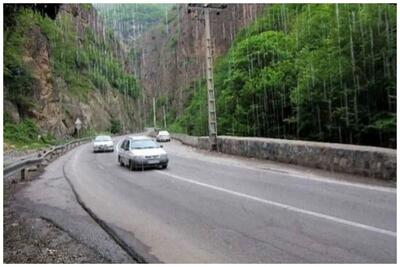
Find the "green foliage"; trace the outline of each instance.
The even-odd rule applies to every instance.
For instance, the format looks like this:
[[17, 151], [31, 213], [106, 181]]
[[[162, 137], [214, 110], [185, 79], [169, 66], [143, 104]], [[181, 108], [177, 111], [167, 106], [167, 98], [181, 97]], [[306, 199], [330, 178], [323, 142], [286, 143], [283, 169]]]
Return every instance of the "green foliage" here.
[[34, 83], [29, 70], [22, 61], [23, 47], [26, 37], [26, 32], [35, 24], [39, 26], [42, 32], [48, 38], [50, 46], [50, 61], [54, 74], [64, 79], [70, 92], [78, 96], [83, 100], [86, 100], [89, 91], [95, 88], [102, 90], [102, 91], [114, 88], [131, 97], [136, 97], [138, 94], [138, 87], [136, 79], [130, 74], [126, 73], [120, 61], [113, 56], [113, 47], [117, 45], [112, 32], [108, 30], [106, 39], [99, 37], [89, 28], [85, 28], [85, 37], [84, 42], [80, 43], [77, 39], [76, 27], [72, 24], [72, 17], [68, 15], [61, 15], [54, 21], [46, 16], [44, 17], [29, 9], [22, 9], [17, 16], [17, 25], [12, 29], [5, 31], [5, 77], [6, 87], [10, 88], [8, 98], [22, 106], [27, 110], [30, 106], [28, 100]]
[[176, 34], [172, 36], [171, 36], [168, 41], [167, 43], [168, 47], [172, 48], [176, 48], [178, 40], [178, 35]]
[[26, 119], [17, 124], [14, 123], [6, 119], [4, 123], [4, 139], [5, 143], [14, 145], [18, 148], [25, 147], [32, 148], [41, 147], [49, 145], [55, 144], [56, 140], [51, 134], [44, 134], [40, 133], [39, 129], [35, 123], [35, 122], [29, 119]]
[[110, 131], [112, 134], [121, 133], [122, 131], [122, 126], [121, 122], [117, 119], [112, 118], [110, 121], [111, 125], [110, 127]]
[[30, 70], [29, 67], [24, 64], [22, 58], [24, 47], [24, 43], [27, 41], [26, 34], [29, 29], [32, 17], [32, 13], [22, 10], [21, 15], [15, 18], [15, 24], [12, 28], [8, 28], [4, 32], [4, 76], [5, 98], [16, 104], [21, 114], [24, 115], [34, 104], [32, 97], [34, 90], [35, 83]]
[[84, 3], [80, 4], [80, 5], [84, 10], [89, 11], [93, 8], [92, 4], [82, 4]]
[[114, 23], [117, 21], [130, 21], [135, 20], [139, 24], [156, 24], [162, 20], [165, 15], [165, 11], [173, 6], [169, 4], [96, 4], [95, 6], [100, 14], [104, 19], [106, 23]]
[[168, 121], [173, 121], [173, 123], [168, 127], [171, 132], [175, 132], [184, 133], [192, 135], [199, 135], [197, 136], [207, 135], [208, 129], [207, 97], [207, 93], [205, 85], [206, 84], [205, 80], [201, 80], [186, 88], [190, 95], [188, 104], [185, 109], [182, 116], [176, 118], [175, 111], [173, 110], [169, 112], [168, 117]]
[[[6, 27], [4, 31], [4, 76], [5, 98], [16, 105], [20, 116], [24, 119], [30, 116], [30, 112], [37, 104], [34, 97], [38, 80], [34, 78], [30, 66], [23, 57], [32, 46], [32, 42], [30, 33], [34, 27], [38, 27], [41, 33], [47, 38], [49, 47], [48, 51], [51, 71], [53, 81], [60, 79], [65, 81], [67, 90], [73, 95], [77, 96], [82, 101], [87, 101], [91, 91], [96, 90], [103, 92], [116, 89], [127, 97], [136, 98], [139, 93], [139, 88], [135, 77], [124, 69], [124, 62], [116, 56], [115, 50], [121, 49], [113, 34], [112, 30], [107, 30], [104, 38], [100, 34], [93, 32], [89, 26], [85, 28], [84, 33], [78, 32], [73, 16], [62, 12], [53, 20], [30, 9], [20, 8], [13, 11], [13, 23]], [[9, 120], [5, 126], [5, 137], [7, 141], [20, 145], [33, 143], [40, 145], [46, 144], [53, 138], [42, 137], [41, 140], [36, 140], [38, 132], [31, 120], [23, 120], [22, 124], [14, 124]], [[90, 4], [85, 4], [80, 7], [86, 10], [92, 8]], [[58, 86], [54, 85], [54, 89], [59, 90]], [[117, 124], [113, 127], [119, 131]]]
[[[396, 127], [396, 6], [389, 4], [274, 4], [267, 7], [263, 15], [250, 25], [240, 31], [228, 53], [216, 61], [214, 72], [217, 102], [218, 130], [220, 134], [273, 137], [385, 146], [395, 147]], [[197, 105], [199, 100], [193, 96], [186, 105], [185, 113], [174, 121], [191, 134], [195, 117], [187, 117], [186, 112]]]

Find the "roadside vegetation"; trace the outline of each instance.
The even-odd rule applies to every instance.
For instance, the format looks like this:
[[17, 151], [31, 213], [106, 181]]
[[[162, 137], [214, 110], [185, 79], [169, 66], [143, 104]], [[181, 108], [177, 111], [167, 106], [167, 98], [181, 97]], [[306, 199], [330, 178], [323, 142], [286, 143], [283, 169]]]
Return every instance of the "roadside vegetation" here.
[[30, 119], [24, 119], [19, 123], [15, 123], [5, 114], [4, 119], [4, 123], [3, 142], [13, 146], [12, 148], [20, 150], [21, 149], [33, 149], [45, 147], [57, 144], [56, 138], [50, 134], [42, 135], [39, 130], [35, 123]]
[[[214, 73], [216, 90], [219, 134], [246, 136], [257, 136], [383, 146], [388, 147], [396, 147], [396, 5], [385, 4], [276, 4], [267, 6], [263, 15], [239, 33], [228, 53], [216, 61]], [[170, 115], [174, 122], [170, 128], [193, 135], [207, 135], [207, 103], [205, 97], [206, 84], [200, 89], [195, 87], [183, 115], [175, 119]]]
[[[27, 48], [31, 42], [29, 32], [36, 26], [48, 41], [51, 73], [54, 90], [60, 90], [56, 81], [60, 79], [64, 81], [69, 94], [78, 97], [80, 101], [87, 102], [90, 92], [96, 90], [104, 93], [108, 90], [117, 90], [125, 96], [133, 99], [139, 96], [139, 87], [136, 79], [133, 75], [126, 72], [121, 62], [113, 52], [118, 44], [111, 30], [107, 31], [104, 36], [94, 32], [90, 27], [86, 27], [83, 32], [79, 32], [70, 15], [61, 14], [54, 20], [28, 8], [19, 8], [8, 22], [4, 32], [4, 98], [12, 103], [17, 107], [21, 122], [17, 123], [8, 116], [4, 121], [4, 138], [6, 143], [18, 147], [24, 146], [37, 147], [53, 143], [56, 139], [38, 128], [30, 112], [35, 108], [40, 108], [34, 96], [37, 91], [37, 80], [33, 75], [33, 71], [24, 60]], [[81, 7], [87, 11], [94, 7], [86, 4]], [[39, 134], [41, 138], [37, 139]]]

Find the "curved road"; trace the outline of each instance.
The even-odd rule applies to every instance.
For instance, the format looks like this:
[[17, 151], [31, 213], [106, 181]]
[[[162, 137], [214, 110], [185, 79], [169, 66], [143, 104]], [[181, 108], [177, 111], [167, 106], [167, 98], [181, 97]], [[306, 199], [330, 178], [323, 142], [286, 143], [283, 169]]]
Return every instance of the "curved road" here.
[[131, 247], [149, 262], [186, 263], [356, 263], [396, 262], [396, 189], [392, 188], [326, 179], [266, 168], [249, 160], [198, 151], [174, 141], [163, 145], [169, 154], [170, 164], [166, 170], [131, 171], [118, 165], [115, 153], [92, 153], [91, 143], [78, 147], [64, 164], [65, 173], [83, 202]]

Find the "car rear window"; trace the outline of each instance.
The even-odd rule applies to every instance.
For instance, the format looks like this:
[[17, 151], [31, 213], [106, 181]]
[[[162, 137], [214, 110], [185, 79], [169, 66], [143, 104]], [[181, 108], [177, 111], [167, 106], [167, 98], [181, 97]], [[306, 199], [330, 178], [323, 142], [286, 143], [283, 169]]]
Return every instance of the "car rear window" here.
[[95, 141], [111, 141], [112, 140], [110, 136], [97, 136], [95, 139]]

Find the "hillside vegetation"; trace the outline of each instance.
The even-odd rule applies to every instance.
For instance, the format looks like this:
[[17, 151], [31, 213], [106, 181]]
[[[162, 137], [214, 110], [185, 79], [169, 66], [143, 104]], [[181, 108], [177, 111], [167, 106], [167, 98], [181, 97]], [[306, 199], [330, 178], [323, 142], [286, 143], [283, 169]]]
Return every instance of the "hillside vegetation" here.
[[[219, 135], [256, 136], [332, 142], [396, 147], [396, 4], [276, 4], [269, 6], [261, 17], [240, 32], [228, 53], [216, 61], [214, 73], [217, 102], [218, 126]], [[198, 81], [188, 89], [193, 93], [183, 116], [177, 118], [169, 117], [174, 122], [170, 129], [194, 135], [208, 135], [206, 91], [204, 82]]]
[[[65, 82], [68, 94], [75, 97], [81, 102], [87, 103], [90, 91], [98, 91], [102, 93], [115, 90], [124, 95], [133, 99], [138, 96], [139, 90], [136, 79], [133, 75], [126, 72], [123, 65], [114, 55], [113, 46], [116, 42], [112, 31], [106, 31], [105, 36], [101, 36], [90, 27], [84, 27], [83, 37], [79, 36], [78, 29], [72, 21], [73, 17], [62, 13], [54, 20], [40, 14], [29, 8], [19, 8], [14, 15], [14, 23], [5, 29], [4, 34], [4, 81], [5, 91], [4, 98], [16, 106], [21, 120], [20, 122], [13, 121], [10, 116], [5, 116], [4, 135], [6, 143], [17, 144], [35, 142], [40, 131], [32, 118], [32, 110], [37, 104], [37, 96], [40, 92], [38, 85], [38, 78], [33, 75], [34, 71], [23, 56], [27, 54], [28, 47], [32, 46], [30, 36], [34, 27], [39, 27], [39, 33], [44, 35], [47, 40], [51, 78], [51, 82], [55, 91], [59, 90], [56, 80], [61, 79]], [[47, 44], [38, 43], [35, 53], [39, 53]], [[82, 10], [90, 10], [92, 5], [84, 5]], [[31, 129], [31, 134], [27, 134], [26, 129]]]

